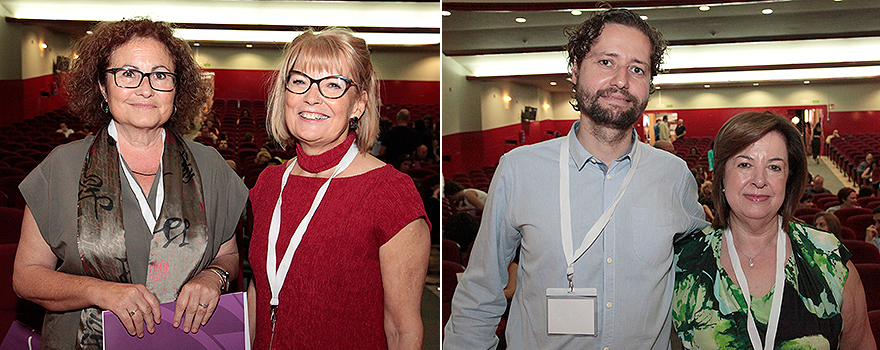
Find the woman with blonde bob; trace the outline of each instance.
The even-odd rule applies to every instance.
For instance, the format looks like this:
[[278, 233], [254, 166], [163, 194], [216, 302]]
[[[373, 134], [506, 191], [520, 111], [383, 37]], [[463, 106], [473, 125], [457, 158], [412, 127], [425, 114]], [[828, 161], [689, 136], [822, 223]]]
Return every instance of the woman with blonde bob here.
[[378, 82], [366, 43], [345, 29], [333, 28], [322, 32], [306, 31], [289, 44], [269, 96], [267, 126], [270, 135], [283, 147], [295, 147], [298, 156], [284, 165], [266, 167], [250, 194], [255, 216], [249, 256], [255, 275], [249, 289], [249, 307], [254, 349], [304, 348], [420, 349], [423, 335], [420, 307], [430, 249], [430, 230], [420, 197], [410, 178], [367, 153], [377, 136], [379, 108]]
[[712, 225], [693, 237], [677, 242], [675, 250], [675, 282], [672, 313], [674, 327], [685, 349], [875, 349], [866, 310], [865, 294], [859, 275], [850, 259], [851, 253], [831, 234], [791, 220], [807, 181], [807, 160], [801, 136], [789, 119], [769, 112], [744, 112], [733, 117], [722, 126], [715, 139], [714, 149], [717, 167], [714, 174], [713, 200], [716, 212]]

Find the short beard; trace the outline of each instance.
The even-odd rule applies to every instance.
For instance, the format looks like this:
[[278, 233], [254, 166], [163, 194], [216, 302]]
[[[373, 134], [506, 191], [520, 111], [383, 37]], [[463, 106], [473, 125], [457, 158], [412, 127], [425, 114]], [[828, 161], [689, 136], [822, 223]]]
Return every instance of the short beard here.
[[[577, 104], [576, 109], [584, 113], [598, 126], [608, 127], [619, 130], [626, 130], [631, 128], [639, 120], [647, 105], [647, 99], [644, 101], [640, 101], [626, 90], [612, 87], [596, 91], [593, 95], [578, 86], [575, 86]], [[598, 102], [599, 97], [612, 93], [619, 93], [625, 95], [627, 99], [634, 102], [632, 107], [628, 109], [616, 112], [612, 110], [604, 108]]]

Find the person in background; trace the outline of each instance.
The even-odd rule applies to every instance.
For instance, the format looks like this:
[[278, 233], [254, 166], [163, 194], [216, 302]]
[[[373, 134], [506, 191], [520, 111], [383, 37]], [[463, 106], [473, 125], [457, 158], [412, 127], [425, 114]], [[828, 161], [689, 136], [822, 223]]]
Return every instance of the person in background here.
[[838, 239], [830, 234], [792, 220], [793, 212], [807, 182], [807, 159], [801, 135], [791, 121], [780, 115], [767, 112], [743, 112], [728, 120], [717, 133], [715, 145], [718, 169], [713, 176], [716, 216], [711, 227], [676, 243], [675, 288], [672, 313], [675, 330], [685, 349], [782, 349], [791, 348], [876, 349], [868, 320], [864, 289], [849, 252]]
[[832, 134], [826, 137], [825, 142], [826, 150], [829, 146], [830, 148], [830, 143], [832, 139], [840, 136], [838, 132], [839, 131], [835, 129]]
[[874, 162], [874, 158], [872, 153], [867, 153], [864, 160], [857, 166], [856, 170], [856, 174], [862, 175], [866, 170], [867, 169], [873, 167]]
[[59, 133], [63, 134], [65, 138], [69, 137], [69, 135], [73, 134], [75, 131], [69, 128], [68, 127], [66, 123], [63, 122], [59, 124], [59, 129], [56, 130], [57, 133]]
[[814, 203], [813, 202], [813, 195], [809, 193], [804, 193], [801, 197], [798, 203], [798, 208], [814, 208], [816, 207]]
[[677, 126], [675, 129], [676, 139], [683, 139], [687, 133], [687, 129], [684, 123], [683, 119], [679, 118], [677, 121]]
[[812, 185], [808, 187], [804, 192], [814, 195], [828, 193], [832, 193], [828, 189], [824, 187], [824, 179], [821, 175], [817, 175], [812, 178]]
[[710, 145], [708, 152], [707, 150], [707, 155], [708, 167], [710, 172], [714, 171], [715, 164], [714, 149], [714, 144], [715, 144], [714, 140], [713, 140]]
[[816, 123], [816, 124], [812, 131], [811, 142], [811, 151], [814, 161], [819, 165], [819, 157], [821, 152], [822, 138], [822, 128], [820, 123]]
[[880, 206], [873, 208], [873, 218], [874, 224], [870, 225], [866, 230], [865, 241], [874, 244], [880, 251], [880, 233], [877, 232], [880, 231]]
[[466, 189], [455, 181], [444, 181], [444, 194], [449, 200], [452, 205], [460, 210], [472, 210], [483, 211], [488, 194], [482, 190], [471, 188]]
[[[666, 46], [661, 34], [632, 11], [618, 8], [597, 12], [581, 25], [566, 29], [568, 60], [576, 103], [571, 104], [580, 115], [565, 137], [519, 147], [502, 156], [490, 186], [479, 231], [465, 271], [453, 296], [451, 317], [445, 327], [444, 349], [493, 349], [499, 342], [495, 332], [508, 304], [503, 291], [509, 280], [509, 266], [518, 247], [522, 246], [517, 274], [517, 286], [512, 299], [505, 335], [510, 349], [668, 349], [670, 345], [670, 312], [673, 240], [676, 235], [705, 227], [703, 208], [698, 204], [696, 182], [683, 159], [640, 142], [633, 126], [642, 116]], [[566, 303], [571, 291], [578, 291], [577, 310], [548, 308], [548, 293], [555, 298], [553, 305]], [[549, 328], [550, 321], [575, 317], [577, 329]], [[594, 224], [594, 239], [585, 238]], [[580, 288], [597, 290], [593, 296]], [[620, 193], [619, 205], [611, 206]], [[587, 312], [592, 301], [596, 311]], [[572, 250], [559, 249], [573, 243]], [[584, 253], [576, 257], [575, 248]]]
[[[163, 317], [184, 332], [196, 332], [211, 319], [221, 295], [238, 274], [239, 258], [234, 232], [247, 200], [247, 188], [214, 149], [184, 139], [205, 100], [206, 90], [188, 44], [175, 36], [170, 24], [143, 19], [99, 23], [90, 35], [81, 38], [73, 52], [79, 52], [69, 80], [70, 108], [85, 124], [103, 126], [95, 135], [59, 146], [21, 182], [20, 189], [27, 202], [13, 273], [13, 288], [20, 297], [36, 302], [47, 309], [42, 330], [41, 349], [103, 349], [101, 311], [110, 310], [132, 336], [163, 337], [159, 334], [150, 335]], [[159, 304], [177, 301], [173, 315], [163, 315]]]
[[668, 123], [668, 118], [667, 116], [663, 116], [661, 121], [659, 125], [659, 133], [657, 137], [657, 141], [671, 141], [670, 128], [669, 124]]
[[814, 219], [814, 226], [819, 229], [831, 233], [839, 240], [843, 239], [842, 234], [842, 226], [839, 219], [833, 214], [828, 213], [823, 211], [815, 214]]
[[831, 207], [826, 209], [826, 212], [833, 214], [836, 210], [844, 208], [856, 208], [860, 207], [857, 200], [858, 194], [855, 189], [848, 187], [844, 187], [839, 190], [837, 194], [838, 199], [840, 204]]
[[254, 275], [248, 294], [250, 324], [254, 329], [253, 349], [421, 349], [424, 332], [420, 309], [430, 252], [430, 228], [421, 199], [410, 177], [368, 154], [379, 129], [379, 87], [366, 42], [345, 29], [333, 28], [318, 32], [308, 30], [295, 38], [286, 48], [282, 64], [274, 79], [268, 102], [267, 130], [281, 147], [296, 147], [297, 157], [280, 166], [268, 166], [260, 175], [250, 194], [254, 215], [254, 224], [249, 253]]

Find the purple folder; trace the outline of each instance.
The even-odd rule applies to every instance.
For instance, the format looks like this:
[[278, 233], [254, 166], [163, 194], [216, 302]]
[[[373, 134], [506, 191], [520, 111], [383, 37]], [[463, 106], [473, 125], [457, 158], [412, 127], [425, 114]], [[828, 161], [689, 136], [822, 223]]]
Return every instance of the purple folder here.
[[246, 300], [244, 292], [221, 295], [217, 308], [211, 318], [206, 325], [200, 327], [198, 333], [186, 333], [182, 331], [182, 326], [174, 328], [172, 323], [176, 302], [172, 302], [161, 304], [162, 323], [155, 326], [155, 332], [151, 334], [145, 331], [144, 338], [129, 335], [116, 315], [109, 311], [103, 311], [104, 341], [105, 350], [176, 349], [195, 349], [218, 350], [233, 349], [238, 350], [250, 348], [247, 323]]

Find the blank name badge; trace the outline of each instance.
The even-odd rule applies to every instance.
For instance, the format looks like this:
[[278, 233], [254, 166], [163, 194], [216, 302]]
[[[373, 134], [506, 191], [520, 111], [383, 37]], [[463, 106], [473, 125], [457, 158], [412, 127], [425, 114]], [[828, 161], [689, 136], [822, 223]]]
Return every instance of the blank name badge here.
[[546, 296], [547, 300], [547, 305], [548, 335], [596, 335], [596, 306], [597, 290], [594, 288], [574, 288], [572, 291], [567, 288], [548, 288]]

